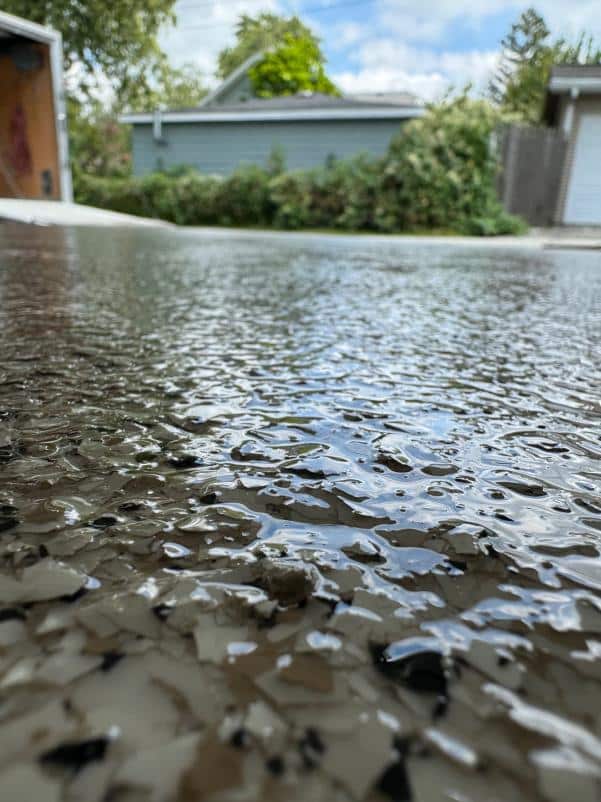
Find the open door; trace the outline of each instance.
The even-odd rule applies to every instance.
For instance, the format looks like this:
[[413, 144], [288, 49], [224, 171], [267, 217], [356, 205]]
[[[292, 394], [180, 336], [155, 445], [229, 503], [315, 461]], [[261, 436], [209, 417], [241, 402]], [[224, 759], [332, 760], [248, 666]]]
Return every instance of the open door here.
[[[57, 57], [56, 42], [61, 43], [58, 34], [14, 17], [0, 14], [0, 197], [54, 200], [71, 200], [70, 175], [67, 161], [66, 124], [62, 94], [60, 90], [61, 76], [55, 74], [58, 69], [62, 73], [62, 65]], [[28, 28], [32, 29], [37, 38], [33, 38]], [[48, 42], [38, 40], [44, 36], [48, 38]]]

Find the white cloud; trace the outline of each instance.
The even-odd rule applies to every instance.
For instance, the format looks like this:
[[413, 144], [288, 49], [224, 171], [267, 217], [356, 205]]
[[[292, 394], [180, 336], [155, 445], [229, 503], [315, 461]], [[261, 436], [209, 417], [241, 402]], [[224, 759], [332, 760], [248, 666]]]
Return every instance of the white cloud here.
[[[500, 11], [507, 10], [512, 4], [511, 0], [421, 0], [417, 3], [413, 0], [378, 0], [377, 20], [381, 28], [391, 32], [396, 32], [406, 41], [433, 44], [443, 44], [453, 23], [460, 21], [464, 23], [477, 24], [484, 19]], [[518, 2], [514, 4], [518, 6], [524, 5]]]
[[393, 69], [383, 66], [378, 68], [353, 72], [347, 71], [334, 75], [335, 82], [346, 94], [360, 93], [408, 91], [425, 100], [436, 100], [446, 93], [449, 84], [447, 80], [441, 73], [427, 73], [415, 72], [409, 73], [403, 70]]
[[[457, 24], [471, 27], [476, 40], [478, 30], [485, 31], [496, 14], [508, 13], [515, 19], [531, 3], [520, 0], [418, 0], [374, 0], [364, 8], [348, 5], [348, 16], [344, 6], [338, 5], [338, 24], [324, 23], [333, 16], [303, 15], [303, 7], [316, 9], [320, 0], [177, 0], [178, 26], [162, 35], [161, 43], [175, 65], [190, 61], [197, 65], [211, 85], [215, 83], [213, 76], [219, 51], [235, 40], [235, 24], [241, 13], [253, 14], [263, 11], [300, 14], [314, 27], [337, 62], [343, 64], [333, 77], [345, 91], [388, 91], [408, 89], [427, 99], [437, 98], [451, 86], [461, 87], [470, 81], [477, 89], [485, 87], [497, 55], [489, 49], [462, 51], [457, 39]], [[555, 35], [574, 36], [583, 29], [601, 37], [600, 0], [571, 0], [568, 13], [560, 0], [536, 0], [535, 5], [544, 16]], [[357, 9], [364, 21], [357, 23]], [[499, 39], [506, 32], [499, 30]]]
[[531, 2], [520, 0], [419, 0], [419, 4], [412, 0], [378, 0], [378, 9], [376, 15], [381, 25], [390, 31], [397, 31], [407, 40], [415, 42], [443, 43], [452, 24], [459, 21], [475, 28], [485, 25], [490, 18], [501, 12], [512, 14], [515, 19], [529, 6], [533, 4], [542, 15], [554, 34], [573, 36], [585, 30], [601, 37], [601, 18], [599, 0], [571, 0], [568, 11], [565, 4], [555, 0], [535, 0]]
[[178, 65], [188, 62], [196, 64], [210, 84], [215, 84], [214, 75], [218, 54], [224, 47], [229, 46], [235, 41], [235, 25], [240, 16], [245, 13], [253, 15], [263, 11], [281, 12], [279, 0], [201, 0], [179, 0], [175, 7], [178, 21], [176, 27], [165, 31], [160, 37], [160, 43], [173, 64]]
[[355, 44], [363, 39], [365, 34], [364, 26], [355, 22], [347, 22], [336, 26], [335, 37], [333, 44], [334, 49], [339, 49], [346, 48]]
[[357, 51], [356, 58], [359, 68], [355, 71], [344, 71], [332, 77], [345, 92], [386, 91], [411, 91], [426, 100], [436, 100], [452, 86], [461, 90], [467, 83], [472, 83], [476, 91], [485, 87], [498, 55], [495, 51], [438, 52], [430, 48], [415, 47], [401, 44], [391, 39], [375, 39], [363, 44]]

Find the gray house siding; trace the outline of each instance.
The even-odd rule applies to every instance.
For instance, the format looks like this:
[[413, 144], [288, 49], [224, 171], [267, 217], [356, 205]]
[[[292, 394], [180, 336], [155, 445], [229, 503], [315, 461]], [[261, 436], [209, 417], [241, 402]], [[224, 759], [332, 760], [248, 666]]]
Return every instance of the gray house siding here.
[[280, 147], [284, 153], [287, 169], [302, 169], [323, 165], [330, 157], [347, 158], [362, 152], [375, 156], [383, 155], [392, 139], [399, 130], [404, 121], [391, 119], [346, 120], [201, 123], [163, 123], [161, 143], [154, 141], [152, 124], [134, 124], [133, 129], [133, 160], [135, 175], [142, 175], [176, 166], [189, 165], [206, 174], [229, 174], [243, 163], [265, 165], [274, 146]]

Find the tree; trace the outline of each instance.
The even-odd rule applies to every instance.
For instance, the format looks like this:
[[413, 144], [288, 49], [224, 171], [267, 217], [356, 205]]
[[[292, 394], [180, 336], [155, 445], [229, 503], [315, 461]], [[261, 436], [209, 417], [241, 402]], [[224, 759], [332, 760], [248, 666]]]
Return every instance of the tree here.
[[513, 23], [509, 32], [501, 41], [501, 54], [497, 69], [489, 84], [489, 94], [492, 100], [499, 105], [504, 105], [509, 101], [508, 94], [515, 94], [519, 88], [524, 96], [528, 95], [530, 87], [518, 86], [517, 73], [521, 73], [528, 62], [539, 59], [550, 34], [544, 20], [533, 8], [529, 8], [521, 16], [517, 22]]
[[134, 111], [149, 111], [157, 108], [170, 109], [182, 109], [196, 107], [209, 92], [195, 64], [187, 63], [179, 68], [172, 67], [164, 61], [154, 72], [152, 79], [141, 86], [136, 91], [134, 87], [128, 91], [123, 99], [123, 105]]
[[501, 42], [502, 52], [497, 69], [489, 85], [489, 96], [503, 111], [516, 116], [526, 122], [535, 123], [540, 122], [546, 88], [548, 84], [551, 69], [554, 64], [595, 64], [601, 62], [601, 51], [591, 36], [581, 34], [574, 43], [562, 38], [550, 41], [550, 32], [542, 16], [533, 8], [529, 8], [521, 16]]
[[217, 77], [223, 79], [240, 66], [249, 58], [260, 51], [280, 45], [286, 35], [309, 39], [319, 50], [319, 41], [312, 31], [296, 16], [286, 18], [270, 13], [261, 13], [256, 16], [242, 15], [236, 27], [236, 42], [233, 47], [222, 50], [218, 57], [218, 64]]
[[289, 33], [284, 36], [283, 45], [266, 53], [263, 59], [249, 70], [249, 75], [255, 94], [259, 97], [270, 97], [296, 94], [303, 91], [316, 92], [333, 95], [340, 94], [325, 72], [323, 56], [313, 37], [298, 37]]
[[76, 64], [83, 71], [78, 88], [84, 89], [95, 83], [99, 73], [114, 82], [117, 89], [126, 93], [139, 83], [145, 84], [148, 75], [160, 71], [165, 60], [157, 41], [157, 33], [162, 25], [175, 21], [173, 9], [176, 0], [3, 0], [1, 9], [41, 24], [49, 25], [62, 32], [66, 70]]
[[117, 112], [113, 109], [107, 109], [98, 101], [83, 103], [73, 97], [68, 97], [69, 125], [69, 145], [74, 177], [76, 187], [80, 175], [124, 177], [131, 173], [130, 133], [126, 127], [119, 124]]
[[[173, 9], [176, 0], [3, 0], [2, 9], [38, 23], [49, 25], [62, 33], [65, 67], [71, 76], [68, 102], [71, 161], [76, 185], [79, 175], [124, 176], [130, 172], [130, 135], [128, 129], [118, 123], [118, 115], [126, 107], [135, 110], [149, 110], [157, 107], [180, 108], [198, 105], [207, 91], [197, 70], [190, 64], [177, 69], [170, 65], [158, 45], [157, 36], [160, 26], [175, 21]], [[110, 88], [110, 100], [99, 101], [93, 90], [100, 84], [105, 89], [107, 80]]]
[[[123, 103], [115, 99], [110, 105], [93, 98], [83, 98], [72, 95], [68, 97], [68, 111], [70, 152], [76, 191], [80, 176], [127, 177], [131, 171], [131, 134], [128, 128], [119, 123], [119, 114], [123, 109]], [[156, 108], [184, 108], [196, 106], [207, 92], [194, 65], [187, 64], [178, 69], [166, 66], [160, 77], [161, 81], [134, 98], [128, 98], [127, 106], [132, 110], [150, 110]]]

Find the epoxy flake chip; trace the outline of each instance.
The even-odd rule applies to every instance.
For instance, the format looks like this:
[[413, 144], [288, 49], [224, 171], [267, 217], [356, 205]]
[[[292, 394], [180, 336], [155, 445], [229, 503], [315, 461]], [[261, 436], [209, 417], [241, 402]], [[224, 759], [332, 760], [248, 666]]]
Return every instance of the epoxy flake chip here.
[[601, 583], [600, 361], [601, 271], [595, 254], [431, 242], [204, 232], [70, 229], [0, 224], [0, 692], [0, 802], [449, 802], [597, 802], [601, 797]]

